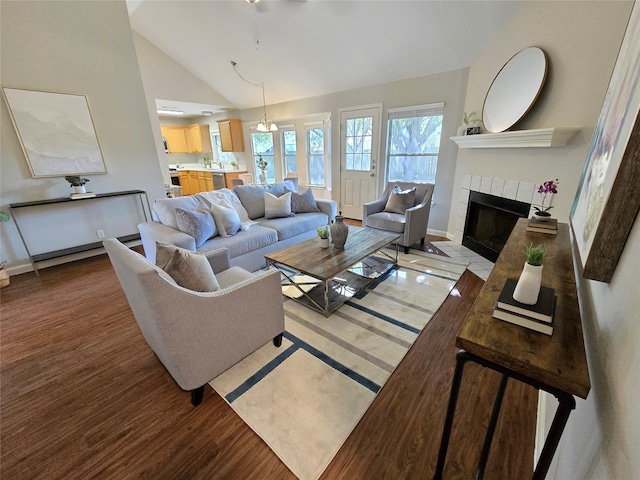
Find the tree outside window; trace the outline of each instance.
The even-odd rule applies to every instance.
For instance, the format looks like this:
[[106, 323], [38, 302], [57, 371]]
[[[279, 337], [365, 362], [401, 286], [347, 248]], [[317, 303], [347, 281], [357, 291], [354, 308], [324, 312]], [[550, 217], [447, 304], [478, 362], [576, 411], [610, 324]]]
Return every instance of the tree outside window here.
[[283, 130], [282, 133], [283, 155], [284, 170], [285, 176], [291, 173], [297, 173], [297, 155], [296, 134], [296, 130]]
[[260, 133], [262, 132], [252, 132], [252, 143], [256, 173], [261, 172], [257, 166], [257, 162], [260, 155], [266, 161], [268, 165], [265, 173], [267, 182], [272, 183], [276, 181], [274, 163], [274, 149], [273, 134], [270, 132]]
[[325, 186], [325, 159], [324, 136], [324, 130], [321, 126], [317, 128], [307, 128], [307, 153], [309, 177], [309, 184], [317, 186]]
[[407, 118], [389, 118], [387, 172], [388, 181], [401, 181], [423, 183], [435, 183], [443, 114], [414, 116]]

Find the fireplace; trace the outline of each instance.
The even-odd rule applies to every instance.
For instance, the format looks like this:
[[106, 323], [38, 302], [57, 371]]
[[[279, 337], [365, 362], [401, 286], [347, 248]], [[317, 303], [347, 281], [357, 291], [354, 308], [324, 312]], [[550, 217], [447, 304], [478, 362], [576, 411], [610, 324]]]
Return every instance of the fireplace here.
[[491, 261], [496, 261], [512, 230], [519, 218], [528, 216], [531, 204], [487, 194], [471, 190], [468, 204], [462, 244]]

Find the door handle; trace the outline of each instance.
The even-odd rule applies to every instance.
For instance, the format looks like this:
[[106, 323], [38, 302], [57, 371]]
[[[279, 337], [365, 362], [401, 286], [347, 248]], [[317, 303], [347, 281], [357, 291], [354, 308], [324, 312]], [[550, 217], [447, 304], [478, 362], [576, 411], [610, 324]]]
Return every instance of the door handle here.
[[376, 175], [373, 173], [374, 172], [370, 173], [370, 177], [374, 177]]

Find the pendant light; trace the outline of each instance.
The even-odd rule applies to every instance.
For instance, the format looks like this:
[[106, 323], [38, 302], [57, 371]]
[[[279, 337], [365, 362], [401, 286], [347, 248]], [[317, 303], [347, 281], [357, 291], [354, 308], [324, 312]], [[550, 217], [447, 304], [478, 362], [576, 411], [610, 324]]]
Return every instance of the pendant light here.
[[238, 72], [237, 68], [237, 64], [235, 61], [231, 61], [234, 70], [241, 79], [247, 83], [253, 86], [260, 87], [262, 90], [263, 110], [264, 116], [257, 125], [256, 130], [259, 132], [273, 132], [278, 131], [278, 127], [274, 122], [270, 122], [267, 120], [266, 105], [265, 96], [264, 83], [259, 84], [251, 82], [246, 79]]

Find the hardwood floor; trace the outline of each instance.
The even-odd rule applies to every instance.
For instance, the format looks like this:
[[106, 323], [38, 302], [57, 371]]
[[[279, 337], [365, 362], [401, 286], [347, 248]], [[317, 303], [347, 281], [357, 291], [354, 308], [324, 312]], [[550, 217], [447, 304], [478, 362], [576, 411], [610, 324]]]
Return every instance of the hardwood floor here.
[[[8, 479], [261, 479], [295, 479], [288, 469], [212, 389], [207, 387], [202, 405], [192, 408], [189, 394], [179, 389], [143, 339], [106, 255], [41, 270], [40, 278], [31, 273], [12, 277], [10, 286], [1, 290], [0, 330], [1, 384], [0, 477]], [[468, 270], [378, 395], [368, 412], [324, 473], [322, 479], [400, 479], [429, 478], [433, 475], [455, 360], [454, 338], [483, 282]], [[537, 391], [511, 380], [506, 393], [485, 479], [522, 479], [531, 475]], [[475, 365], [467, 365], [445, 473], [447, 479], [472, 479], [499, 375]]]

